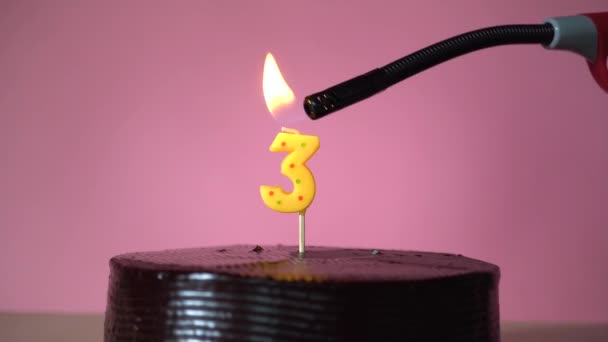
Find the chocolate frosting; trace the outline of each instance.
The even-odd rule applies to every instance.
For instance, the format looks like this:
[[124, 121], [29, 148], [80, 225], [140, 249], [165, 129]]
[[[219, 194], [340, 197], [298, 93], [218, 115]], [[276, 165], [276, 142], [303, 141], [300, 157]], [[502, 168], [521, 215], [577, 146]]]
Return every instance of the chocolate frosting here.
[[409, 251], [309, 247], [304, 257], [300, 257], [295, 246], [226, 246], [210, 248], [198, 248], [124, 254], [112, 258], [105, 325], [105, 341], [326, 341], [499, 341], [498, 281], [500, 272], [497, 266], [459, 255]]

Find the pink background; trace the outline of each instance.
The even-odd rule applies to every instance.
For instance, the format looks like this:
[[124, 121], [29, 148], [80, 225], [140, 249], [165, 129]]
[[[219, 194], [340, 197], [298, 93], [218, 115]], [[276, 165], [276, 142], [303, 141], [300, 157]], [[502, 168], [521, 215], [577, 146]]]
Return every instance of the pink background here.
[[[278, 171], [282, 154], [269, 153], [268, 146], [280, 128], [267, 112], [262, 95], [262, 68], [266, 52], [272, 51], [298, 98], [297, 111], [304, 96], [396, 59], [439, 40], [479, 27], [515, 23], [539, 23], [547, 17], [608, 10], [605, 1], [345, 1], [0, 1], [0, 295], [0, 311], [102, 312], [105, 308], [109, 257], [122, 252], [241, 243], [260, 244], [297, 244], [297, 217], [267, 210], [258, 195], [259, 184], [287, 184]], [[308, 214], [308, 243], [316, 245], [411, 249], [455, 252], [501, 265], [501, 307], [503, 319], [593, 321], [608, 321], [608, 98], [591, 79], [583, 59], [571, 53], [548, 51], [539, 46], [511, 46], [477, 52], [424, 72], [369, 100], [322, 120], [306, 122], [294, 128], [321, 136], [321, 149], [309, 163], [317, 180], [317, 196]]]

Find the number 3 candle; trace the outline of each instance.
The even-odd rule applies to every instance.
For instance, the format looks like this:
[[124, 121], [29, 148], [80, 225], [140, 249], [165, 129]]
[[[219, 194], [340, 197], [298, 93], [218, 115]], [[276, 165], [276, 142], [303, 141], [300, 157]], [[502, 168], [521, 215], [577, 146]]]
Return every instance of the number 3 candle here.
[[[290, 179], [293, 185], [293, 191], [287, 192], [279, 186], [260, 185], [260, 193], [263, 201], [269, 208], [282, 213], [299, 213], [299, 252], [303, 255], [305, 248], [305, 213], [315, 197], [315, 183], [313, 175], [306, 165], [306, 163], [320, 147], [320, 142], [318, 136], [303, 135], [295, 129], [283, 128], [282, 132], [278, 133], [270, 146], [270, 152], [289, 152], [281, 164], [281, 173]], [[295, 96], [283, 78], [273, 56], [268, 52], [264, 65], [263, 84], [264, 97], [268, 108], [275, 119], [286, 119], [280, 117], [280, 111], [284, 110], [295, 101]]]

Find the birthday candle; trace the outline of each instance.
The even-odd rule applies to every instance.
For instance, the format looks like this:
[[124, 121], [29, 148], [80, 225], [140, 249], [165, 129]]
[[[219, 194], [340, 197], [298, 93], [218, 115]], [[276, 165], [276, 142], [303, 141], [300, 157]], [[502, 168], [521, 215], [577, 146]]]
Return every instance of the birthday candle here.
[[274, 186], [262, 185], [260, 188], [260, 193], [265, 204], [270, 208], [279, 212], [288, 213], [303, 212], [313, 201], [315, 194], [315, 181], [312, 173], [305, 164], [320, 147], [320, 142], [318, 136], [307, 135], [303, 135], [296, 131], [290, 132], [279, 132], [270, 146], [270, 151], [275, 152], [290, 152], [283, 160], [281, 164], [281, 173], [289, 178], [293, 185], [293, 191], [289, 192], [285, 192], [280, 186]]
[[[311, 204], [315, 196], [316, 189], [313, 174], [305, 164], [315, 153], [319, 149], [320, 143], [318, 136], [300, 134], [297, 130], [284, 128], [277, 134], [270, 146], [270, 152], [288, 152], [281, 164], [281, 173], [290, 179], [293, 185], [293, 191], [287, 192], [281, 186], [265, 185], [260, 186], [260, 194], [265, 205], [275, 211], [285, 213], [299, 213], [299, 253], [304, 254], [305, 216], [306, 210]], [[295, 95], [283, 78], [274, 57], [268, 52], [264, 65], [263, 86], [264, 96], [268, 109], [277, 121], [294, 121], [294, 109], [285, 111], [295, 100]]]

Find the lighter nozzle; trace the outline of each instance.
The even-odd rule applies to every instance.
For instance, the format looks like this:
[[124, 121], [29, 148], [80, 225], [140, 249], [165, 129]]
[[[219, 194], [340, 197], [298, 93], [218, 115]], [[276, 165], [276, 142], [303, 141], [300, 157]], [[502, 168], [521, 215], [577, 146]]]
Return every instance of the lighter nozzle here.
[[332, 97], [330, 93], [324, 91], [308, 96], [304, 100], [304, 109], [306, 113], [311, 119], [315, 120], [332, 113], [342, 107], [337, 106], [336, 99]]
[[306, 97], [303, 104], [305, 112], [311, 119], [316, 120], [341, 109], [372, 96], [385, 89], [388, 85], [386, 84], [384, 71], [380, 69], [375, 69], [370, 72], [356, 77], [322, 91]]

